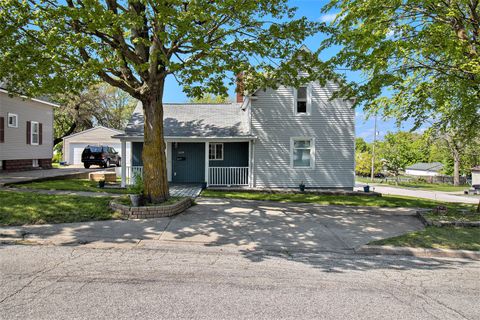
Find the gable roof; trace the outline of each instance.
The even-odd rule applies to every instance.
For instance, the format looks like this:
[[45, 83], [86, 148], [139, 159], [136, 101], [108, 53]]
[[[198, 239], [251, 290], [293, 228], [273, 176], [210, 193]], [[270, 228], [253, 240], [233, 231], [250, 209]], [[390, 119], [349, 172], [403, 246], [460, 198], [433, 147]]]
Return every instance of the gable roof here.
[[406, 168], [408, 170], [418, 170], [427, 171], [438, 172], [442, 170], [444, 166], [443, 165], [442, 163], [438, 162], [434, 162], [430, 163], [417, 163]]
[[480, 171], [480, 166], [476, 166], [472, 168], [471, 171]]
[[[164, 115], [164, 137], [240, 137], [249, 136], [250, 132], [249, 128], [248, 113], [241, 109], [241, 104], [236, 103], [220, 104], [177, 103], [168, 103], [163, 105]], [[118, 138], [129, 137], [142, 137], [144, 133], [144, 116], [142, 104], [139, 102], [136, 107], [128, 124], [125, 130], [125, 135], [114, 136]]]
[[102, 126], [95, 126], [95, 127], [79, 132], [72, 134], [63, 138], [63, 140], [71, 138], [89, 132], [100, 129], [105, 129], [111, 131], [113, 136], [114, 135], [123, 134], [124, 132], [125, 131], [110, 128]]

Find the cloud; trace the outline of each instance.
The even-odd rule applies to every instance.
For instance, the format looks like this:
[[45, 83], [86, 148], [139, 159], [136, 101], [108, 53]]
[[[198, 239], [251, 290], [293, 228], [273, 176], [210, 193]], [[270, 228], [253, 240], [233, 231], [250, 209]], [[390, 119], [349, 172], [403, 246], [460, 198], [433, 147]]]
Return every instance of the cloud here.
[[336, 13], [327, 13], [329, 14], [324, 14], [320, 16], [319, 20], [322, 22], [329, 23], [333, 22], [336, 18], [338, 14]]

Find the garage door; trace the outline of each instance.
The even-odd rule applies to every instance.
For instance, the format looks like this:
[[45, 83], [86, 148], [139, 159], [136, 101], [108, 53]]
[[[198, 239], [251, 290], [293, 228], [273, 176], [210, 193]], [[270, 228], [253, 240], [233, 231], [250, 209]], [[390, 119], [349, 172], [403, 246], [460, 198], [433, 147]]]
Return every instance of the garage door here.
[[76, 143], [71, 143], [70, 146], [70, 159], [69, 163], [72, 164], [76, 165], [80, 165], [82, 164], [81, 159], [81, 155], [84, 149], [88, 144]]

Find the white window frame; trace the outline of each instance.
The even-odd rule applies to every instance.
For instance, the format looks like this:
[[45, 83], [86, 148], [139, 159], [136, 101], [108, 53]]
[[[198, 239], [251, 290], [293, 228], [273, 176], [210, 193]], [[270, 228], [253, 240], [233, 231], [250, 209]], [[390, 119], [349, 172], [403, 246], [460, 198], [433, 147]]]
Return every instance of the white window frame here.
[[[209, 160], [212, 161], [223, 161], [224, 159], [224, 143], [211, 143], [213, 142], [209, 143]], [[216, 158], [216, 149], [218, 145], [221, 145], [221, 158]], [[213, 154], [214, 158], [211, 158], [210, 155], [210, 148], [214, 149], [213, 150]]]
[[32, 167], [37, 168], [35, 167], [39, 167], [39, 160], [37, 159], [32, 159]]
[[[302, 136], [298, 136], [300, 137], [291, 137], [290, 140], [290, 167], [297, 170], [300, 169], [314, 169], [315, 167], [315, 138]], [[310, 166], [294, 166], [294, 142], [297, 141], [304, 141], [306, 140], [310, 141]]]
[[298, 90], [297, 88], [293, 88], [294, 102], [293, 109], [294, 115], [299, 116], [307, 116], [311, 115], [312, 107], [312, 88], [311, 84], [306, 84], [308, 85], [303, 85], [300, 87], [306, 87], [306, 111], [305, 113], [301, 112], [299, 113], [297, 108], [298, 96]]
[[[13, 128], [18, 128], [18, 114], [10, 113], [8, 113], [7, 118], [7, 126]], [[15, 124], [10, 125], [10, 118], [14, 118], [15, 120]]]
[[[31, 145], [39, 145], [40, 131], [39, 133], [40, 129], [39, 126], [39, 122], [33, 121], [31, 121], [30, 126], [30, 141]], [[37, 142], [35, 143], [33, 138], [36, 133], [37, 138]], [[36, 124], [37, 131], [35, 133], [33, 129], [33, 127], [34, 129], [34, 124]]]

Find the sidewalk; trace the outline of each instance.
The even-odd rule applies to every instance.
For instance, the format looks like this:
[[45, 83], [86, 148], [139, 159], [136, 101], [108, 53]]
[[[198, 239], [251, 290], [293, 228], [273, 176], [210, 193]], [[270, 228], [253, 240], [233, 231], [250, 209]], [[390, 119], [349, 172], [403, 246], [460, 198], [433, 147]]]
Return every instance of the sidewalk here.
[[[412, 189], [397, 187], [392, 187], [383, 185], [375, 184], [370, 184], [372, 191], [378, 192], [387, 195], [396, 195], [414, 197], [428, 199], [442, 202], [457, 203], [478, 204], [480, 198], [469, 197], [461, 195], [453, 194], [450, 192], [435, 191], [431, 191], [416, 189]], [[355, 189], [360, 191], [366, 183], [358, 183], [357, 181]]]

